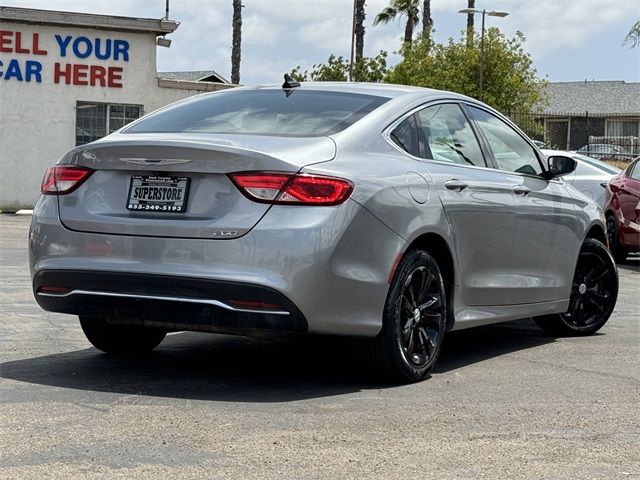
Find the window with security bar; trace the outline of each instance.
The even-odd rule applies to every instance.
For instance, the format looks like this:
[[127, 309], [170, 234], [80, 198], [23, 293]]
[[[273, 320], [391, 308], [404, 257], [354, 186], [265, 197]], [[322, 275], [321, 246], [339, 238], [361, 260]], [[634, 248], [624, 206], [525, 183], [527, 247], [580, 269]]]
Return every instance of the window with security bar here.
[[76, 107], [76, 145], [82, 145], [99, 139], [107, 135], [116, 131], [131, 122], [141, 117], [143, 113], [143, 106], [139, 105], [121, 104], [113, 104], [93, 102], [77, 102]]

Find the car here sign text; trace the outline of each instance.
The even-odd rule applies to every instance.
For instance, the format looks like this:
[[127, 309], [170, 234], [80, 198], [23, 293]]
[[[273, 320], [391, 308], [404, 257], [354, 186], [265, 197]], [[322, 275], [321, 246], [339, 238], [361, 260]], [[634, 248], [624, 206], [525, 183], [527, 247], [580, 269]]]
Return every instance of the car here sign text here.
[[[29, 82], [46, 82], [51, 81], [56, 84], [113, 88], [122, 88], [122, 67], [101, 65], [98, 61], [129, 62], [129, 42], [125, 40], [54, 34], [54, 51], [50, 51], [42, 47], [40, 33], [30, 33], [25, 35], [18, 31], [0, 30], [0, 54], [12, 54], [12, 58], [6, 59], [0, 55], [0, 84], [4, 81]], [[61, 61], [55, 62], [51, 71], [46, 70], [38, 57], [51, 55], [59, 56]]]

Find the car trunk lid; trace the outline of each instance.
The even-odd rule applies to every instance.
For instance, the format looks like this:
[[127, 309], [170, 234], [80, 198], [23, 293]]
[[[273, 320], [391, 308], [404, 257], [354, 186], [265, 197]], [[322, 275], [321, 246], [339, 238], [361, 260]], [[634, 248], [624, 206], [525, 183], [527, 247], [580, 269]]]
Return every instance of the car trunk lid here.
[[60, 163], [89, 167], [95, 171], [76, 191], [59, 197], [60, 218], [65, 227], [77, 231], [126, 235], [192, 238], [232, 239], [243, 235], [256, 225], [271, 205], [250, 201], [232, 183], [227, 174], [244, 171], [274, 171], [295, 173], [308, 164], [331, 160], [335, 155], [335, 144], [329, 137], [297, 138], [237, 135], [214, 136], [205, 134], [119, 134], [73, 150]]

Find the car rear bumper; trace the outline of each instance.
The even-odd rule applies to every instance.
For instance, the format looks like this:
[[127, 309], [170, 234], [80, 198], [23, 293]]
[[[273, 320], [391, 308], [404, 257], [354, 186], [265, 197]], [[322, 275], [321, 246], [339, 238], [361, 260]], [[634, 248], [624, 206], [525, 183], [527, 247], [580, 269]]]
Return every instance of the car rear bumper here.
[[242, 334], [273, 333], [283, 334], [307, 332], [308, 326], [303, 315], [291, 301], [275, 290], [256, 285], [169, 276], [92, 271], [62, 270], [39, 271], [34, 277], [33, 286], [35, 297], [40, 306], [47, 311], [108, 318], [112, 323], [156, 326], [178, 330], [192, 330]]
[[[242, 237], [230, 240], [144, 237], [102, 233], [84, 233], [66, 229], [59, 220], [56, 197], [42, 196], [34, 210], [29, 242], [31, 272], [37, 301], [45, 310], [75, 314], [107, 312], [124, 320], [124, 312], [133, 319], [145, 318], [147, 322], [160, 318], [168, 329], [256, 331], [305, 332], [357, 336], [374, 336], [380, 331], [384, 305], [389, 288], [388, 277], [398, 253], [406, 249], [406, 242], [353, 200], [336, 207], [273, 207], [251, 231]], [[265, 312], [238, 311], [231, 300], [281, 305], [288, 315]], [[61, 286], [66, 296], [37, 295], [47, 279], [55, 279], [51, 287]]]

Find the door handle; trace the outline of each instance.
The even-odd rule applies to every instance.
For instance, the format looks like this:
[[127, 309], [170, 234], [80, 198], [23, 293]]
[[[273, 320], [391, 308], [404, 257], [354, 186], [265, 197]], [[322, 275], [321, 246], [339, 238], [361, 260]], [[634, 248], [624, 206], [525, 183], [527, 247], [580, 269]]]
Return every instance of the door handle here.
[[448, 181], [444, 184], [446, 189], [453, 190], [460, 192], [468, 187], [468, 183], [455, 179], [453, 179]]
[[528, 195], [531, 191], [532, 190], [527, 187], [522, 185], [518, 185], [513, 187], [514, 194], [518, 194], [524, 196]]

